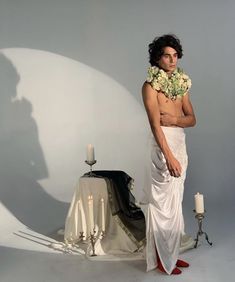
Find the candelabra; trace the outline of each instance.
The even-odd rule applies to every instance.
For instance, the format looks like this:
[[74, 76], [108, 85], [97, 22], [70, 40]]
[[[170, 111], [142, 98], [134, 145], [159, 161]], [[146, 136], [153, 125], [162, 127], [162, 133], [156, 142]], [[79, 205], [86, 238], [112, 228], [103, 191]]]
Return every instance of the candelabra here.
[[202, 222], [204, 218], [204, 213], [197, 213], [194, 209], [194, 212], [196, 212], [195, 218], [198, 220], [198, 229], [199, 227], [195, 241], [194, 249], [195, 247], [196, 249], [198, 244], [199, 238], [200, 235], [201, 237], [204, 233], [205, 237], [205, 238], [208, 243], [208, 244], [212, 246], [212, 242], [209, 241], [209, 237], [208, 237], [207, 233], [202, 230]]
[[95, 247], [96, 235], [95, 237], [96, 232], [94, 228], [93, 231], [93, 233], [90, 233], [89, 239], [90, 239], [92, 249], [92, 253], [91, 256], [94, 257], [92, 256], [97, 256], [95, 253]]
[[[94, 229], [93, 228], [93, 233], [90, 233], [90, 236], [88, 238], [90, 241], [92, 250], [92, 254], [90, 256], [92, 257], [97, 256], [95, 252], [95, 244], [97, 237], [97, 235], [94, 235], [98, 232]], [[100, 237], [101, 241], [105, 235], [105, 232], [103, 231], [102, 230], [100, 234], [101, 238]]]
[[88, 175], [90, 177], [96, 176], [95, 175], [94, 173], [93, 175], [92, 169], [92, 165], [93, 165], [98, 161], [94, 160], [90, 161], [91, 160], [87, 160], [84, 162], [90, 166], [90, 171]]

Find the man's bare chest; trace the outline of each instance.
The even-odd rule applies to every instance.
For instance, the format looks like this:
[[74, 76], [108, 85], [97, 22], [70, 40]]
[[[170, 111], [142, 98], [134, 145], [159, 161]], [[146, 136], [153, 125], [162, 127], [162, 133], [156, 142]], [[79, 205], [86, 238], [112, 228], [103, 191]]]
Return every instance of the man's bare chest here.
[[167, 97], [162, 93], [158, 93], [157, 95], [158, 103], [160, 111], [161, 112], [166, 112], [175, 115], [179, 116], [182, 115], [182, 105], [183, 105], [182, 101], [182, 97], [178, 97], [176, 100], [172, 100]]

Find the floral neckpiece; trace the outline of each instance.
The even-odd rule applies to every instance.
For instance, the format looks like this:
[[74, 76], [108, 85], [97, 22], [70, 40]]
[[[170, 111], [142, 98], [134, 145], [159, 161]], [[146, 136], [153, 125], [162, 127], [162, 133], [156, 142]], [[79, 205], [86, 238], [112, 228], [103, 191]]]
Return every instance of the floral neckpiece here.
[[184, 96], [191, 87], [191, 80], [188, 75], [185, 74], [182, 69], [178, 68], [169, 76], [168, 75], [164, 70], [159, 68], [156, 66], [152, 66], [147, 69], [149, 70], [148, 71], [147, 82], [149, 82], [154, 90], [163, 92], [164, 95], [168, 98], [172, 100], [176, 100], [178, 95], [179, 96]]

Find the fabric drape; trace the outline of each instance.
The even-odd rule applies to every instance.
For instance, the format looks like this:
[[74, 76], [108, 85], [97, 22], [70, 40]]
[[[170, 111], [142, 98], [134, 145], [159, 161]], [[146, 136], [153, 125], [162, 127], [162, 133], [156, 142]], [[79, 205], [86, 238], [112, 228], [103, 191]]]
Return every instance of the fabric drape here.
[[[136, 205], [135, 198], [131, 192], [131, 190], [133, 183], [133, 179], [126, 173], [122, 171], [103, 170], [101, 171], [96, 170], [92, 172], [95, 177], [100, 177], [104, 178], [107, 184], [108, 196], [112, 215], [116, 217], [116, 220], [132, 241], [140, 248], [145, 244], [145, 232], [146, 228], [145, 223], [145, 218], [141, 208]], [[90, 173], [84, 174], [86, 175]]]
[[172, 177], [168, 170], [164, 156], [161, 150], [153, 137], [152, 136], [151, 153], [151, 183], [146, 188], [145, 194], [147, 197], [146, 214], [146, 231], [147, 245], [146, 249], [147, 271], [151, 270], [157, 267], [157, 261], [156, 248], [163, 266], [167, 273], [170, 274], [174, 268], [178, 257], [181, 238], [184, 232], [184, 221], [182, 211], [182, 204], [187, 165], [188, 161], [185, 142], [185, 134], [182, 128], [161, 127], [164, 133], [168, 144], [172, 152], [181, 165], [182, 169], [182, 175], [178, 178]]

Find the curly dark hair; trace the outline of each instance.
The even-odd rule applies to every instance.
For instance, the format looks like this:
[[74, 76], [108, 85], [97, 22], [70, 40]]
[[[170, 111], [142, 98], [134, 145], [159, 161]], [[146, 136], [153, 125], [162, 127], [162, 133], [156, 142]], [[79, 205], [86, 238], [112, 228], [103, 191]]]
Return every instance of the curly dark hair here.
[[149, 61], [152, 67], [153, 66], [158, 66], [158, 62], [164, 52], [164, 48], [166, 47], [170, 47], [176, 50], [177, 54], [178, 54], [178, 58], [182, 58], [183, 54], [182, 46], [181, 45], [180, 41], [175, 35], [171, 34], [166, 34], [159, 37], [156, 37], [149, 45], [149, 51], [148, 49], [149, 55]]

